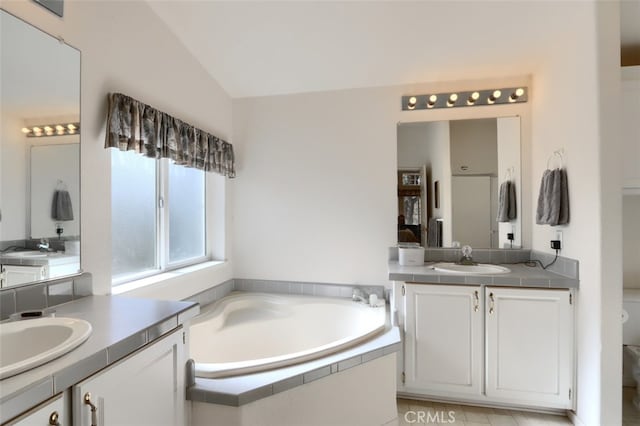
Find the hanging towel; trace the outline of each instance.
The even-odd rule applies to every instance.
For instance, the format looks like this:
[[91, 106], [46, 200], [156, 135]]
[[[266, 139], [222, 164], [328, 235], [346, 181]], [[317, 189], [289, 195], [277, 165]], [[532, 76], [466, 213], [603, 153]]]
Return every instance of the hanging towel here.
[[509, 204], [510, 191], [509, 193], [510, 181], [505, 181], [500, 185], [499, 192], [498, 209], [497, 222], [509, 222]]
[[509, 180], [509, 190], [508, 195], [509, 193], [508, 201], [509, 199], [508, 208], [508, 216], [507, 216], [509, 220], [513, 220], [517, 218], [517, 210], [516, 193], [516, 189], [515, 182]]
[[52, 219], [59, 221], [69, 221], [74, 219], [73, 212], [70, 195], [67, 190], [55, 190], [53, 197], [52, 205], [51, 214]]
[[508, 222], [515, 219], [517, 216], [515, 183], [511, 181], [506, 181], [501, 184], [499, 191], [499, 200], [497, 222]]
[[569, 212], [568, 185], [566, 172], [565, 169], [545, 170], [541, 182], [536, 215], [536, 224], [548, 224], [552, 226], [567, 224], [569, 221]]

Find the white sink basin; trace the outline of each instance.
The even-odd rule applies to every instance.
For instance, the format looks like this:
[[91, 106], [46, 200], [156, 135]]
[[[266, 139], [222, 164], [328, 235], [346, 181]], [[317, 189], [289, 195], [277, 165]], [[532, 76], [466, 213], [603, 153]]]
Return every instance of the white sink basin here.
[[69, 352], [77, 347], [89, 337], [92, 331], [90, 323], [81, 319], [48, 317], [10, 322], [0, 324], [0, 379], [6, 378], [48, 362]]
[[503, 274], [511, 272], [509, 268], [497, 265], [489, 264], [464, 265], [446, 262], [448, 263], [438, 263], [433, 266], [434, 270], [448, 273], [461, 274]]

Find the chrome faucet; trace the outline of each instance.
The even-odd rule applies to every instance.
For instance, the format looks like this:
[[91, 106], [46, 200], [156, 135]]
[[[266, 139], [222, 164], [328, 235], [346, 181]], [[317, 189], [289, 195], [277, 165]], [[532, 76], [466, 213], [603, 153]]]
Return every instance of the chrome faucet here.
[[49, 251], [50, 247], [49, 240], [45, 238], [41, 238], [40, 242], [37, 246], [40, 251]]
[[476, 265], [477, 263], [473, 261], [472, 256], [471, 257], [472, 250], [471, 246], [467, 245], [466, 245], [461, 248], [462, 253], [462, 256], [458, 263], [462, 265]]
[[352, 296], [352, 300], [358, 302], [368, 303], [368, 301], [364, 293], [361, 289], [357, 288], [354, 288], [353, 291]]

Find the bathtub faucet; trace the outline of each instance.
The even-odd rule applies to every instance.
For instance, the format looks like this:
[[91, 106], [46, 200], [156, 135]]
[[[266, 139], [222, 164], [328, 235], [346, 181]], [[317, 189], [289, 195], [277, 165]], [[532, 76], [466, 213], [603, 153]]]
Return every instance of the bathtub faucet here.
[[358, 288], [354, 288], [353, 291], [352, 296], [352, 300], [358, 302], [368, 303], [366, 296], [362, 290]]

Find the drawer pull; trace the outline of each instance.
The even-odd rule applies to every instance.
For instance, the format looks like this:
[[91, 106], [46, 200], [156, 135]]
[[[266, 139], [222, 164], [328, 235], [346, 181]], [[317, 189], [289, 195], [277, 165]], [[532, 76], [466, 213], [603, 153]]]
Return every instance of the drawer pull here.
[[479, 293], [476, 289], [476, 291], [474, 291], [474, 312], [478, 312], [479, 308]]
[[489, 297], [490, 301], [490, 305], [489, 314], [493, 314], [495, 310], [494, 309], [494, 305], [495, 303], [494, 298], [494, 294], [492, 293], [490, 293]]
[[49, 423], [47, 423], [51, 426], [60, 426], [59, 419], [59, 414], [57, 411], [53, 411], [55, 412], [52, 412], [49, 418]]
[[88, 391], [84, 396], [83, 400], [85, 404], [89, 406], [91, 411], [91, 425], [89, 426], [97, 426], [97, 408], [91, 401], [91, 395]]

